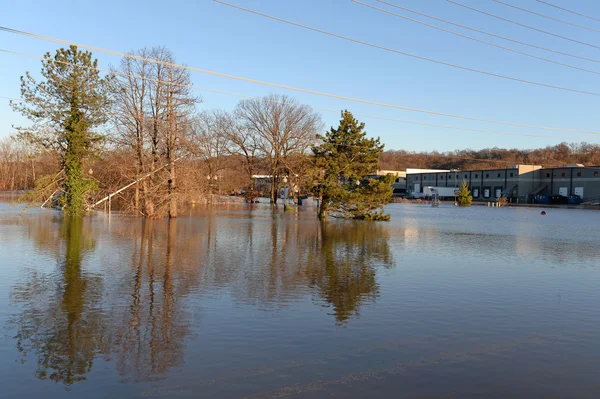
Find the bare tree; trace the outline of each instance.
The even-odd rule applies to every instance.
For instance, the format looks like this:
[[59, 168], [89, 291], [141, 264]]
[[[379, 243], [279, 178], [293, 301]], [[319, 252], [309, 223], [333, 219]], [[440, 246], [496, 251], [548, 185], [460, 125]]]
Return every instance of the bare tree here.
[[[175, 60], [172, 53], [167, 48], [162, 47], [153, 49], [152, 58], [158, 61], [153, 68], [155, 75], [152, 81], [151, 99], [153, 97], [151, 104], [153, 127], [153, 135], [157, 135], [163, 140], [165, 160], [168, 166], [168, 215], [170, 219], [178, 216], [177, 205], [178, 198], [176, 191], [176, 171], [175, 162], [183, 155], [181, 142], [180, 138], [189, 127], [191, 117], [195, 111], [193, 106], [200, 100], [191, 94], [191, 78], [188, 70], [174, 66]], [[161, 140], [153, 139], [158, 144]]]
[[190, 146], [194, 152], [203, 162], [206, 165], [209, 190], [212, 194], [212, 187], [219, 184], [221, 173], [227, 166], [227, 161], [226, 157], [231, 153], [228, 133], [230, 122], [230, 115], [223, 111], [215, 110], [200, 113], [193, 121], [191, 129]]
[[10, 191], [17, 190], [29, 190], [34, 188], [36, 180], [42, 176], [47, 175], [55, 175], [58, 170], [58, 156], [52, 152], [44, 151], [37, 151], [31, 146], [26, 144], [22, 141], [12, 137], [0, 138], [0, 191], [6, 190]]
[[[119, 68], [111, 68], [116, 78], [113, 82], [113, 86], [116, 99], [115, 103], [114, 118], [118, 135], [117, 141], [126, 147], [130, 148], [135, 155], [135, 179], [139, 179], [144, 174], [148, 172], [147, 167], [148, 160], [147, 151], [148, 132], [146, 130], [146, 124], [149, 89], [147, 79], [150, 75], [152, 66], [149, 61], [124, 57], [121, 61]], [[143, 191], [143, 198], [141, 211], [143, 215], [154, 216], [154, 205], [149, 193], [148, 180], [144, 179], [141, 183]], [[139, 211], [140, 193], [140, 184], [135, 185], [135, 209]], [[149, 56], [149, 50], [143, 49], [134, 54], [143, 57]]]
[[256, 160], [258, 153], [258, 148], [257, 137], [251, 133], [254, 132], [239, 120], [235, 115], [231, 115], [227, 124], [227, 137], [231, 143], [230, 150], [233, 155], [240, 155], [243, 157], [245, 170], [250, 182], [250, 187], [253, 191], [254, 189], [252, 177], [255, 173]]
[[282, 95], [274, 94], [263, 98], [244, 100], [239, 103], [236, 109], [236, 115], [253, 136], [253, 142], [261, 153], [267, 160], [272, 178], [271, 191], [271, 202], [276, 204], [277, 194], [281, 185], [282, 177], [289, 173], [286, 163], [292, 154], [304, 153], [311, 144], [315, 142], [317, 133], [324, 127], [320, 115], [307, 106], [299, 104], [295, 99]]
[[[117, 98], [115, 117], [120, 144], [130, 148], [135, 155], [135, 174], [137, 179], [144, 177], [141, 182], [143, 197], [142, 214], [147, 217], [156, 217], [166, 213], [170, 217], [177, 217], [177, 197], [176, 161], [184, 155], [184, 142], [181, 138], [189, 128], [189, 122], [195, 111], [194, 106], [198, 99], [191, 94], [191, 82], [189, 71], [173, 65], [175, 61], [172, 53], [164, 47], [156, 47], [151, 49], [143, 49], [136, 52], [136, 58], [127, 57], [123, 59], [119, 68], [114, 73], [118, 76], [114, 85]], [[136, 186], [135, 207], [139, 207], [139, 186]], [[164, 182], [168, 189], [164, 192]]]

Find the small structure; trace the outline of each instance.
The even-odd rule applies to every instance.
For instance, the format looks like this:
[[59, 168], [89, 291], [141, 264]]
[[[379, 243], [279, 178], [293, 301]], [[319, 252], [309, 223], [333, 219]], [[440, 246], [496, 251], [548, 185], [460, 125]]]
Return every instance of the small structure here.
[[438, 207], [440, 203], [440, 198], [438, 190], [437, 189], [432, 191], [431, 199], [432, 201], [432, 207]]
[[258, 195], [270, 192], [272, 183], [272, 176], [270, 175], [252, 175], [252, 178], [255, 190], [260, 194]]

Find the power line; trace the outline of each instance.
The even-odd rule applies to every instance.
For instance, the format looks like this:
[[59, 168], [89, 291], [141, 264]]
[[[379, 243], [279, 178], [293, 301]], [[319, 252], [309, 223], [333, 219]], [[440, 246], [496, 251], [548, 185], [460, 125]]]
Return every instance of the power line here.
[[600, 30], [591, 28], [573, 23], [546, 15], [523, 8], [498, 0], [492, 0], [495, 2], [521, 11], [542, 17], [548, 19], [565, 24], [583, 29], [590, 31], [596, 32], [600, 32]]
[[[401, 120], [363, 114], [357, 113], [353, 113], [353, 115], [369, 118], [403, 123], [450, 129], [489, 133], [544, 138], [558, 138], [555, 136], [544, 136], [506, 132], [502, 132], [464, 128]], [[250, 99], [257, 99], [277, 103], [309, 108], [329, 112], [340, 112], [335, 110], [315, 107], [307, 105], [277, 101], [262, 97], [250, 96], [203, 88], [191, 85], [176, 84], [182, 86], [204, 91]], [[443, 153], [438, 156], [445, 158], [458, 159], [480, 162], [489, 162], [514, 163], [517, 161], [511, 161], [488, 159], [453, 156]], [[103, 72], [115, 73], [121, 76], [144, 80], [159, 82], [167, 82], [162, 80], [127, 74], [95, 67], [85, 67], [85, 68], [97, 70]], [[0, 49], [2, 52], [34, 58], [43, 59], [42, 57]], [[51, 62], [74, 66], [77, 64], [50, 59]], [[20, 99], [4, 96], [0, 96], [0, 98], [11, 100], [20, 101]], [[336, 146], [357, 147], [362, 147], [357, 145], [335, 144]], [[81, 64], [76, 66], [83, 67]]]
[[412, 13], [419, 15], [445, 23], [465, 29], [486, 35], [515, 43], [549, 52], [596, 63], [600, 63], [600, 59], [594, 59], [576, 55], [552, 49], [544, 47], [510, 38], [495, 34], [471, 27], [426, 14], [395, 4], [382, 0], [377, 0], [378, 2]]
[[[251, 96], [228, 92], [200, 87], [194, 85], [176, 84], [163, 80], [125, 73], [113, 70], [81, 65], [68, 62], [55, 60], [50, 58], [48, 61], [61, 64], [76, 66], [116, 75], [153, 82], [171, 84], [180, 87], [184, 87], [201, 91], [248, 99], [264, 100], [269, 102], [298, 107], [308, 108], [320, 111], [335, 113], [339, 113], [339, 110], [316, 107], [308, 105], [274, 100], [265, 97]], [[538, 135], [522, 133], [507, 132], [483, 129], [475, 129], [413, 121], [390, 118], [358, 113], [353, 113], [353, 115], [367, 118], [406, 124], [407, 124], [470, 132], [527, 137], [564, 139], [560, 137], [544, 135]], [[37, 59], [44, 60], [44, 57], [8, 50], [0, 48], [1, 52]], [[20, 99], [1, 96], [0, 97], [16, 101], [21, 101]], [[586, 134], [600, 134], [600, 132], [590, 132]], [[583, 140], [583, 138], [578, 139]]]
[[212, 0], [215, 2], [250, 13], [312, 31], [355, 43], [414, 58], [438, 64], [485, 75], [518, 82], [560, 90], [596, 96], [600, 96], [599, 92], [592, 92], [548, 84], [499, 74], [480, 70], [451, 63], [437, 60], [413, 54], [383, 46], [337, 34], [287, 20], [228, 3], [218, 0]]
[[215, 76], [257, 84], [277, 88], [342, 100], [400, 110], [422, 113], [439, 116], [490, 123], [533, 129], [568, 132], [574, 133], [597, 134], [600, 132], [577, 129], [569, 129], [503, 121], [433, 111], [374, 101], [350, 97], [280, 84], [232, 75], [188, 66], [149, 58], [121, 52], [60, 39], [53, 38], [0, 26], [0, 31], [3, 31], [67, 45], [73, 45], [95, 51], [154, 63], [188, 70]]
[[600, 49], [600, 46], [570, 38], [565, 36], [560, 35], [537, 28], [524, 24], [490, 13], [484, 11], [452, 0], [446, 0], [451, 3], [486, 15], [523, 27], [549, 35], [560, 38], [565, 40], [584, 45], [598, 49]]
[[549, 59], [506, 47], [457, 32], [434, 25], [398, 14], [357, 0], [352, 0], [353, 2], [373, 9], [394, 16], [417, 23], [423, 25], [448, 33], [471, 40], [508, 51], [529, 57], [551, 63], [586, 72], [598, 75], [600, 75], [600, 72], [591, 70], [568, 64]]
[[545, 1], [539, 0], [535, 0], [540, 3], [559, 9], [573, 14], [576, 15], [586, 18], [600, 22], [600, 19], [583, 14], [569, 9], [558, 6]]

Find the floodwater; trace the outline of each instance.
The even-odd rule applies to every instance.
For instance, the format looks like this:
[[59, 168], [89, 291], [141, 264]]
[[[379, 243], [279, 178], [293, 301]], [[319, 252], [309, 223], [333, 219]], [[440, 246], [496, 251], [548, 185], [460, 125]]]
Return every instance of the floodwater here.
[[136, 397], [183, 398], [383, 398], [600, 398], [600, 211], [551, 209], [543, 217], [539, 209], [462, 207], [390, 204], [391, 222], [316, 221], [313, 209], [294, 212], [272, 211], [269, 205], [198, 208], [174, 221], [145, 222], [124, 216], [99, 213], [82, 221], [68, 220], [55, 211], [31, 209], [20, 216], [21, 209], [0, 201], [0, 367], [2, 398], [132, 398]]

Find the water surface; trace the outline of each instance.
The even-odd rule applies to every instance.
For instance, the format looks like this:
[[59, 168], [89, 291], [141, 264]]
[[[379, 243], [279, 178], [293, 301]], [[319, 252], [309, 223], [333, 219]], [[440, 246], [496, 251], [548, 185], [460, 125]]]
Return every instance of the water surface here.
[[407, 204], [390, 204], [391, 222], [316, 221], [314, 211], [287, 212], [264, 205], [198, 208], [174, 221], [148, 221], [100, 213], [77, 222], [50, 210], [31, 209], [21, 215], [19, 208], [0, 201], [0, 325], [0, 372], [4, 397], [42, 398], [63, 397], [200, 397], [239, 398], [406, 397], [410, 398], [495, 397], [600, 398], [600, 213], [595, 211], [551, 209], [545, 217], [536, 209], [430, 207]]

